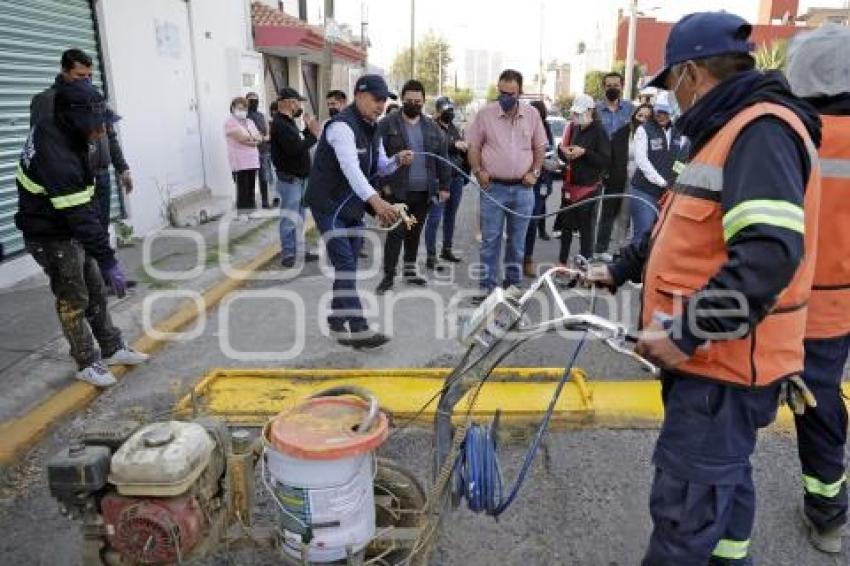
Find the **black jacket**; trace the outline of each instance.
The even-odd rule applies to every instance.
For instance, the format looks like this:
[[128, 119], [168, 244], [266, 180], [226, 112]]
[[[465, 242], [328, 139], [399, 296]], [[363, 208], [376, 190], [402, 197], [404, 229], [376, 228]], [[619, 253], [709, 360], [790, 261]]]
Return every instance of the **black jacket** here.
[[75, 239], [81, 243], [87, 254], [93, 257], [103, 269], [115, 265], [114, 251], [110, 248], [107, 229], [101, 223], [97, 204], [92, 199], [94, 188], [94, 175], [88, 160], [88, 146], [77, 141], [52, 118], [40, 121], [31, 132], [22, 152], [17, 174], [18, 206], [15, 223], [27, 241], [49, 241]]
[[310, 207], [313, 215], [330, 216], [348, 221], [358, 221], [362, 219], [364, 212], [372, 213], [370, 206], [359, 198], [352, 188], [340, 165], [334, 149], [327, 141], [327, 129], [333, 122], [342, 122], [348, 125], [354, 134], [360, 169], [363, 174], [373, 186], [377, 170], [380, 147], [380, 138], [377, 134], [377, 126], [363, 119], [355, 105], [351, 104], [339, 113], [327, 121], [317, 147], [304, 198], [305, 204]]
[[300, 132], [292, 117], [278, 112], [275, 116], [271, 126], [271, 155], [274, 166], [279, 176], [293, 176], [303, 178], [309, 176], [311, 164], [309, 149], [317, 143], [317, 138], [306, 128]]
[[[470, 169], [467, 152], [459, 150], [455, 145], [457, 141], [463, 141], [464, 136], [453, 122], [448, 124], [437, 121], [446, 138], [448, 156], [454, 165], [469, 175]], [[451, 172], [452, 177], [461, 176], [461, 173], [454, 169]]]
[[566, 140], [562, 144], [580, 146], [587, 152], [580, 157], [571, 161], [566, 159], [564, 152], [559, 148], [558, 152], [561, 159], [566, 162], [567, 166], [565, 173], [565, 179], [569, 179], [570, 185], [581, 186], [587, 186], [594, 185], [601, 181], [607, 173], [611, 159], [611, 144], [606, 132], [598, 120], [594, 120], [587, 128], [582, 129], [573, 123], [569, 127], [572, 139]]
[[[387, 156], [391, 157], [402, 150], [411, 149], [405, 135], [402, 112], [393, 112], [382, 119], [378, 124], [378, 134], [382, 139]], [[437, 154], [448, 160], [447, 141], [442, 130], [432, 118], [422, 115], [420, 119], [420, 123], [423, 130], [423, 139], [424, 151]], [[432, 194], [436, 194], [438, 190], [448, 190], [451, 177], [451, 168], [444, 162], [431, 157], [427, 157], [428, 190]], [[405, 200], [407, 191], [409, 175], [409, 167], [400, 167], [396, 172], [382, 180], [382, 184], [389, 187], [395, 199], [401, 201]]]
[[[264, 113], [258, 111], [249, 111], [247, 116], [255, 125], [259, 133], [264, 137], [269, 134], [269, 124]], [[260, 154], [268, 154], [270, 151], [270, 142], [264, 141], [258, 145], [258, 150]]]
[[[107, 136], [98, 139], [92, 146], [90, 156], [90, 165], [95, 173], [101, 173], [107, 170], [111, 163], [119, 175], [130, 168], [126, 162], [115, 129], [110, 124], [107, 128]], [[61, 75], [57, 75], [53, 85], [32, 98], [30, 106], [30, 126], [33, 127], [45, 118], [52, 118], [54, 113], [54, 101], [57, 83], [63, 80]]]

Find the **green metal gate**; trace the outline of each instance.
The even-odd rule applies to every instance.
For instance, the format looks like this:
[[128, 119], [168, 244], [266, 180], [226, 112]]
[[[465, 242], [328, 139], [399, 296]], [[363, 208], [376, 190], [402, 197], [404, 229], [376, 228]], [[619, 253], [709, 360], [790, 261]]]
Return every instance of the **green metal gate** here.
[[[61, 54], [64, 50], [74, 47], [84, 49], [94, 60], [93, 83], [103, 90], [103, 77], [93, 7], [89, 0], [0, 0], [0, 239], [8, 257], [23, 250], [23, 240], [14, 225], [14, 217], [17, 207], [17, 191], [15, 181], [15, 170], [21, 149], [29, 132], [29, 106], [32, 96], [50, 86], [59, 71]], [[113, 190], [113, 215], [121, 215], [120, 191]]]

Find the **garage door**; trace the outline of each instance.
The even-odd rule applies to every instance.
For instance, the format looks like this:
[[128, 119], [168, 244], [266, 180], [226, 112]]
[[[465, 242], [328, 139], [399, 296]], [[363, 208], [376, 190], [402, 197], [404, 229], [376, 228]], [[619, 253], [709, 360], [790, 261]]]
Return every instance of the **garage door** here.
[[[0, 106], [0, 239], [7, 255], [18, 253], [24, 248], [21, 236], [14, 226], [14, 217], [17, 207], [17, 193], [14, 177], [20, 151], [29, 131], [29, 105], [31, 97], [50, 85], [58, 72], [61, 53], [68, 48], [76, 47], [85, 50], [94, 60], [94, 83], [100, 88], [104, 88], [92, 4], [87, 0], [0, 0]], [[113, 215], [120, 215], [120, 191], [113, 191]]]

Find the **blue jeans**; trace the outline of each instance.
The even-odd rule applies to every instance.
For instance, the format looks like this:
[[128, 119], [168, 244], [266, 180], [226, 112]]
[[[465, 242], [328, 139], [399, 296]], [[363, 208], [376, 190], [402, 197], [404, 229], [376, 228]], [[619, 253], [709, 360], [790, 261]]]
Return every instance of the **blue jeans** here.
[[533, 212], [534, 196], [531, 188], [523, 185], [506, 185], [492, 182], [485, 195], [481, 194], [480, 219], [482, 238], [480, 249], [480, 259], [483, 271], [479, 284], [482, 290], [489, 292], [499, 284], [501, 247], [503, 232], [508, 232], [504, 257], [505, 272], [504, 285], [518, 284], [522, 279], [521, 267], [525, 250], [525, 241], [529, 220], [508, 213], [493, 202], [494, 200], [512, 212], [528, 216]]
[[305, 185], [305, 179], [294, 177], [286, 177], [289, 181], [284, 181], [282, 176], [277, 179], [276, 187], [280, 200], [280, 209], [282, 213], [279, 226], [279, 230], [281, 245], [281, 255], [283, 259], [295, 257], [299, 250], [303, 248], [303, 229], [304, 209], [302, 203], [302, 198]]
[[773, 422], [777, 412], [780, 382], [758, 389], [739, 388], [684, 376], [671, 372], [662, 372], [662, 396], [665, 414], [653, 457], [655, 473], [650, 496], [650, 512], [654, 527], [642, 566], [666, 566], [676, 564], [715, 564], [720, 557], [727, 560], [721, 564], [741, 566], [753, 564], [746, 551], [754, 521], [756, 505], [750, 458], [755, 448], [757, 431]]
[[[313, 217], [325, 243], [329, 259], [335, 270], [335, 277], [333, 285], [333, 296], [328, 323], [332, 330], [341, 330], [344, 324], [348, 323], [350, 332], [363, 331], [369, 327], [362, 313], [362, 306], [357, 294], [356, 277], [358, 255], [363, 244], [363, 237], [357, 234], [364, 226], [362, 220], [348, 220], [332, 214], [325, 215], [313, 211]], [[331, 235], [326, 234], [333, 230], [349, 230], [348, 234]]]
[[[633, 230], [632, 241], [640, 241], [644, 234], [652, 230], [657, 217], [656, 212], [645, 202], [634, 199], [629, 199], [629, 209]], [[631, 184], [628, 190], [628, 194], [638, 197], [656, 205], [657, 207], [658, 198]]]
[[850, 349], [850, 335], [824, 339], [808, 339], [804, 341], [805, 355], [803, 379], [817, 399], [817, 408], [807, 408], [803, 416], [795, 416], [798, 441], [798, 451], [804, 475], [834, 489], [835, 493], [817, 493], [818, 489], [804, 490], [804, 506], [805, 512], [814, 525], [823, 531], [838, 528], [847, 522], [848, 504], [848, 495], [845, 477], [845, 449], [847, 438], [848, 414], [841, 391], [842, 374]]
[[456, 214], [461, 200], [465, 179], [459, 176], [455, 176], [451, 178], [449, 199], [444, 203], [438, 201], [433, 203], [430, 208], [424, 230], [424, 234], [427, 253], [430, 257], [436, 255], [436, 244], [438, 227], [442, 217], [443, 225], [443, 249], [452, 249]]
[[[543, 171], [537, 181], [533, 189], [534, 199], [533, 210], [532, 214], [535, 216], [540, 216], [546, 213], [546, 201], [552, 190], [552, 181], [548, 171]], [[524, 254], [527, 258], [533, 256], [534, 248], [538, 230], [545, 233], [545, 218], [540, 218], [529, 222], [525, 243], [525, 250]]]

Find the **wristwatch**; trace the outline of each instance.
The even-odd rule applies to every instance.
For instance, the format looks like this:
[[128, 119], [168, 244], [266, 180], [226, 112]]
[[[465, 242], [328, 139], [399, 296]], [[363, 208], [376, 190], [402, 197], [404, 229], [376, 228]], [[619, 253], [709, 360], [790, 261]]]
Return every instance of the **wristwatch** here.
[[539, 178], [541, 174], [541, 172], [539, 169], [535, 169], [531, 171], [531, 173], [535, 178]]

